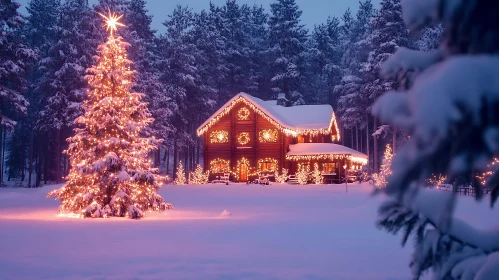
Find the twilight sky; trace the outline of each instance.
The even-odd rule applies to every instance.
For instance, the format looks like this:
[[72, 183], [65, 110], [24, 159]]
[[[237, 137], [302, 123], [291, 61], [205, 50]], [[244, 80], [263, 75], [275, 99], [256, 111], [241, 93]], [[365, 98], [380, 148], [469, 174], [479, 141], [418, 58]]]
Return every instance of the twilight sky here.
[[[296, 0], [296, 1], [303, 12], [302, 17], [302, 22], [309, 28], [313, 28], [313, 25], [325, 22], [328, 16], [335, 16], [340, 17], [349, 6], [354, 14], [356, 12], [359, 0]], [[153, 15], [153, 28], [162, 32], [164, 31], [162, 23], [176, 6], [180, 4], [190, 6], [195, 12], [204, 9], [208, 9], [210, 0], [149, 0], [148, 1], [147, 7], [150, 14]], [[238, 0], [238, 4], [245, 4], [254, 5], [252, 4], [262, 5], [268, 10], [270, 10], [270, 4], [275, 0]], [[24, 5], [30, 1], [28, 0], [16, 0], [24, 7], [21, 7], [21, 11], [25, 13]], [[211, 0], [211, 1], [217, 5], [223, 5], [227, 0]], [[376, 7], [381, 0], [372, 0]], [[92, 4], [98, 2], [98, 0], [88, 0]]]

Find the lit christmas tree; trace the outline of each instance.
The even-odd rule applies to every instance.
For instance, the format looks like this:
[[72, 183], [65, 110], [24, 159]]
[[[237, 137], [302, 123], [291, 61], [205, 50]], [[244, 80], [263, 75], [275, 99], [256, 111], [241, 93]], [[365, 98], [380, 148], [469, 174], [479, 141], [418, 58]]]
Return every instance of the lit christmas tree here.
[[296, 177], [299, 184], [302, 185], [306, 185], [308, 182], [310, 170], [310, 165], [305, 165], [299, 164], [298, 167], [298, 172], [296, 173]]
[[384, 157], [380, 171], [378, 174], [374, 174], [373, 178], [376, 187], [381, 188], [386, 187], [387, 183], [387, 177], [392, 174], [391, 167], [392, 158], [393, 156], [392, 149], [388, 143], [385, 150]]
[[198, 164], [194, 172], [190, 172], [189, 177], [189, 184], [204, 184], [208, 183], [209, 177], [209, 172], [208, 170], [205, 174], [203, 171], [203, 169], [200, 164]]
[[107, 30], [111, 32], [107, 42], [98, 47], [100, 55], [95, 66], [86, 70], [89, 74], [86, 78], [90, 86], [87, 99], [82, 106], [84, 114], [75, 120], [75, 136], [68, 139], [69, 146], [66, 152], [70, 157], [71, 167], [66, 183], [59, 189], [49, 193], [48, 197], [54, 197], [62, 202], [59, 211], [78, 213], [85, 217], [126, 216], [137, 219], [143, 217], [145, 211], [162, 211], [173, 208], [157, 192], [163, 178], [157, 174], [158, 170], [152, 167], [148, 155], [162, 140], [140, 137], [141, 131], [153, 121], [147, 108], [147, 104], [141, 101], [143, 94], [131, 93], [135, 73], [129, 69], [132, 62], [127, 59], [126, 47], [130, 44], [122, 41], [121, 37], [112, 35], [118, 26], [124, 26], [117, 21], [122, 17], [110, 13], [108, 17], [102, 15], [107, 24]]
[[317, 185], [323, 184], [323, 177], [320, 170], [319, 169], [319, 164], [317, 163], [315, 163], [314, 166], [313, 179], [314, 177], [314, 183]]
[[280, 176], [278, 172], [279, 171], [275, 171], [275, 181], [278, 183], [282, 184], [286, 182], [288, 178], [288, 169], [282, 168], [282, 171]]
[[186, 181], [185, 171], [182, 164], [182, 161], [179, 161], [178, 167], [176, 173], [176, 178], [174, 182], [177, 185], [183, 185], [187, 182]]

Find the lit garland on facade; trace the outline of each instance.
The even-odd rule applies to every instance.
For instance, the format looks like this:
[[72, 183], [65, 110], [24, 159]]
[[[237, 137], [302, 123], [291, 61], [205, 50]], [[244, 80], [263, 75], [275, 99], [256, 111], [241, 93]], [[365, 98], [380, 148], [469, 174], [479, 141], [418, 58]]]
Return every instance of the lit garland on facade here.
[[86, 217], [98, 218], [112, 216], [135, 218], [142, 218], [147, 211], [161, 211], [174, 208], [171, 204], [167, 204], [157, 192], [166, 177], [158, 176], [158, 169], [153, 167], [148, 157], [151, 151], [156, 150], [162, 140], [141, 136], [143, 130], [153, 122], [146, 103], [142, 101], [144, 95], [130, 91], [137, 76], [131, 69], [131, 64], [126, 51], [129, 44], [113, 34], [119, 26], [124, 26], [118, 21], [122, 17], [110, 12], [108, 16], [101, 15], [106, 21], [107, 29], [110, 33], [107, 41], [99, 46], [99, 54], [97, 64], [88, 69], [86, 78], [90, 89], [86, 95], [86, 100], [82, 103], [83, 114], [75, 120], [75, 135], [68, 139], [69, 145], [65, 153], [69, 156], [71, 169], [62, 188], [50, 192], [48, 196], [61, 201], [59, 212], [70, 212]]
[[368, 159], [345, 154], [322, 154], [320, 155], [286, 155], [286, 160], [297, 161], [315, 161], [320, 160], [318, 161], [330, 160], [330, 161], [342, 159], [346, 159], [350, 161], [358, 164], [365, 165], [368, 163]]
[[[266, 159], [262, 159], [258, 160], [257, 171], [258, 172], [277, 172], [278, 168], [278, 161], [277, 159], [269, 158], [264, 158]], [[271, 163], [271, 169], [267, 170], [263, 170], [263, 165], [266, 163]]]
[[321, 184], [323, 184], [323, 177], [321, 171], [319, 169], [319, 164], [316, 162], [314, 165], [314, 171], [313, 173], [314, 183], [318, 185]]
[[245, 107], [241, 107], [243, 108], [239, 109], [237, 116], [238, 116], [238, 120], [249, 120], [250, 114], [250, 110]]
[[282, 184], [286, 182], [288, 178], [288, 169], [283, 168], [280, 175], [279, 174], [276, 170], [275, 173], [275, 181]]
[[230, 160], [226, 160], [218, 158], [213, 160], [210, 163], [210, 172], [214, 174], [219, 173], [229, 173], [230, 171]]
[[252, 103], [242, 96], [240, 96], [234, 100], [220, 112], [215, 116], [206, 124], [202, 127], [197, 130], [197, 135], [200, 136], [204, 134], [211, 127], [220, 121], [224, 116], [228, 115], [233, 108], [239, 103], [243, 103], [246, 105], [262, 117], [278, 128], [282, 132], [286, 135], [295, 137], [299, 135], [310, 135], [315, 136], [321, 134], [327, 135], [332, 133], [334, 127], [336, 135], [334, 138], [336, 141], [340, 141], [340, 136], [335, 114], [333, 112], [329, 127], [328, 129], [306, 129], [302, 130], [286, 127], [282, 125], [269, 116], [264, 112], [257, 106]]
[[310, 165], [308, 164], [298, 164], [298, 171], [296, 174], [296, 178], [299, 184], [302, 185], [306, 185], [308, 182], [310, 170]]
[[237, 139], [239, 144], [242, 145], [247, 145], [250, 141], [250, 136], [249, 132], [242, 132], [238, 135], [238, 139]]
[[224, 130], [216, 130], [210, 133], [210, 143], [228, 143], [229, 141], [229, 136], [228, 131]]
[[206, 184], [208, 183], [210, 171], [203, 172], [203, 169], [200, 164], [198, 164], [194, 172], [190, 172], [189, 177], [189, 184], [193, 184], [197, 185], [202, 184]]
[[276, 129], [266, 129], [264, 130], [260, 130], [259, 135], [259, 141], [262, 143], [276, 143], [278, 140], [278, 130]]

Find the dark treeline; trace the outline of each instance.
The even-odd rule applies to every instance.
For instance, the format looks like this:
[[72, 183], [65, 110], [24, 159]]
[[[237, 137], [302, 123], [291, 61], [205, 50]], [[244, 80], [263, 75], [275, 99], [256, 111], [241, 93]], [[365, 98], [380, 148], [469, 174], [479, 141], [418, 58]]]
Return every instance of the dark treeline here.
[[99, 44], [104, 42], [106, 35], [102, 21], [96, 12], [107, 13], [107, 9], [124, 14], [122, 21], [126, 26], [118, 32], [130, 45], [128, 50], [137, 74], [134, 91], [145, 93], [152, 114], [156, 121], [146, 133], [165, 140], [159, 151], [152, 155], [153, 163], [172, 176], [179, 160], [183, 161], [187, 170], [192, 170], [200, 160], [202, 148], [195, 129], [220, 106], [238, 92], [246, 92], [263, 99], [275, 98], [276, 94], [283, 92], [292, 104], [331, 104], [334, 108], [342, 128], [342, 143], [371, 155], [371, 171], [379, 166], [380, 141], [397, 143], [406, 137], [393, 128], [379, 124], [370, 114], [370, 107], [374, 100], [385, 91], [403, 86], [403, 80], [388, 82], [378, 79], [379, 66], [399, 45], [431, 51], [437, 44], [441, 33], [439, 28], [427, 30], [421, 40], [415, 41], [410, 38], [401, 16], [400, 0], [383, 0], [379, 9], [375, 9], [370, 0], [362, 0], [355, 15], [348, 9], [341, 18], [330, 17], [309, 31], [300, 20], [302, 12], [294, 0], [275, 0], [270, 7], [239, 5], [236, 0], [229, 0], [221, 7], [210, 4], [209, 9], [196, 13], [187, 7], [178, 6], [163, 24], [167, 30], [163, 35], [151, 29], [151, 17], [145, 7], [146, 0], [101, 0], [92, 8], [86, 0], [31, 0], [28, 4], [26, 16], [20, 16], [16, 1], [0, 1], [0, 107], [1, 111], [0, 146], [0, 178], [3, 182], [14, 179], [25, 186], [39, 186], [42, 182], [62, 180], [69, 168], [68, 158], [62, 153], [67, 145], [66, 140], [73, 132], [73, 121], [81, 112], [80, 104], [86, 95], [87, 85], [84, 79], [86, 69], [91, 66]]

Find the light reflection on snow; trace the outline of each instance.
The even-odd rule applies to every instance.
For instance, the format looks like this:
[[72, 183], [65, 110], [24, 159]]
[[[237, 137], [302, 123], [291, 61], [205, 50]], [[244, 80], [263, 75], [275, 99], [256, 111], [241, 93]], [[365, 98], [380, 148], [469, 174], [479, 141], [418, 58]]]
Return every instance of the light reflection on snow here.
[[67, 218], [80, 219], [81, 217], [81, 215], [73, 213], [60, 213], [56, 215], [57, 217], [62, 218]]

